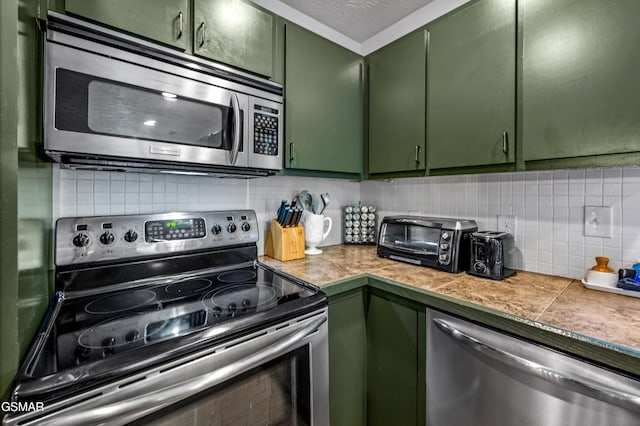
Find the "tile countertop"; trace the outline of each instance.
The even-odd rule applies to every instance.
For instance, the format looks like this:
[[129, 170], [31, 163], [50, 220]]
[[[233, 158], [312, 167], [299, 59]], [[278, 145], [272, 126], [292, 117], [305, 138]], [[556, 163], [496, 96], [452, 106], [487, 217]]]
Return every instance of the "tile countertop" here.
[[[261, 257], [261, 261], [277, 269], [318, 286], [329, 293], [340, 285], [362, 277], [386, 283], [385, 289], [398, 287], [404, 291], [403, 295], [427, 304], [440, 299], [461, 304], [468, 308], [488, 312], [492, 315], [526, 326], [515, 333], [525, 335], [527, 329], [585, 343], [606, 350], [592, 357], [588, 347], [573, 352], [617, 368], [640, 374], [640, 298], [618, 295], [584, 288], [579, 280], [522, 271], [503, 281], [496, 281], [464, 274], [453, 274], [379, 258], [375, 246], [350, 246], [338, 245], [324, 248], [323, 254], [287, 262], [283, 262], [267, 257]], [[623, 355], [623, 359], [610, 358], [605, 351], [612, 351]], [[567, 345], [559, 344], [560, 348]]]

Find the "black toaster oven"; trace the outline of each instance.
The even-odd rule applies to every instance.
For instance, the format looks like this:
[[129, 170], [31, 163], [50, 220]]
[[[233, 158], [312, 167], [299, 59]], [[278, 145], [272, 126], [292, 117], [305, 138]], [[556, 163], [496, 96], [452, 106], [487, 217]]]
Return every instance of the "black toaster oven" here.
[[430, 267], [454, 273], [467, 271], [470, 263], [470, 238], [472, 233], [478, 230], [475, 220], [413, 216], [389, 216], [382, 219], [378, 240], [377, 251], [378, 256], [422, 266]]

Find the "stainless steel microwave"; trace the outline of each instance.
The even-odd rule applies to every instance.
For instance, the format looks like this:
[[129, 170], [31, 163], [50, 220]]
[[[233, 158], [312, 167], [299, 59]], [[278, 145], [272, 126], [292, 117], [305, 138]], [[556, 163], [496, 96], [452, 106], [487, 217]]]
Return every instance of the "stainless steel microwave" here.
[[283, 90], [279, 84], [165, 47], [65, 15], [50, 13], [45, 44], [44, 97], [44, 149], [51, 158], [70, 167], [113, 170], [260, 176], [273, 174], [282, 168]]
[[471, 234], [478, 229], [475, 220], [413, 216], [389, 216], [383, 218], [380, 229], [377, 250], [378, 256], [455, 273], [467, 271], [469, 267]]

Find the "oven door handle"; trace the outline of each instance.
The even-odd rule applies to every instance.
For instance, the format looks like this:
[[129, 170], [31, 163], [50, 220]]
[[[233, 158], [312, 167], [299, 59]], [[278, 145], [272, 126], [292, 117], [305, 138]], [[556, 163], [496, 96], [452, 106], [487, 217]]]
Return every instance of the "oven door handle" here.
[[233, 144], [230, 159], [230, 163], [234, 166], [236, 162], [240, 146], [241, 136], [241, 118], [240, 116], [241, 112], [238, 98], [237, 94], [233, 93], [231, 95], [231, 102], [233, 110], [234, 118], [234, 137]]
[[118, 425], [138, 419], [192, 396], [263, 364], [268, 361], [288, 353], [293, 347], [318, 329], [327, 319], [327, 315], [321, 315], [306, 324], [298, 330], [254, 353], [222, 367], [216, 369], [209, 373], [192, 380], [185, 380], [173, 386], [150, 392], [137, 397], [129, 397], [117, 402], [90, 408], [82, 408], [80, 403], [73, 411], [62, 410], [49, 416], [38, 419], [37, 425], [51, 425], [58, 424], [62, 421], [66, 425], [83, 425], [87, 424]]

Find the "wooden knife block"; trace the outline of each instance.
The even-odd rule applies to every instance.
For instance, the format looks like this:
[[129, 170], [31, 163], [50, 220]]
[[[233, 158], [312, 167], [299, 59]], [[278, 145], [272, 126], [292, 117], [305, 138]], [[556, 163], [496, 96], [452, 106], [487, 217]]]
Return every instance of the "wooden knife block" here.
[[272, 219], [265, 246], [265, 254], [278, 260], [285, 261], [304, 258], [305, 241], [304, 230], [301, 223], [294, 227], [288, 227], [284, 228], [278, 223], [276, 219]]

